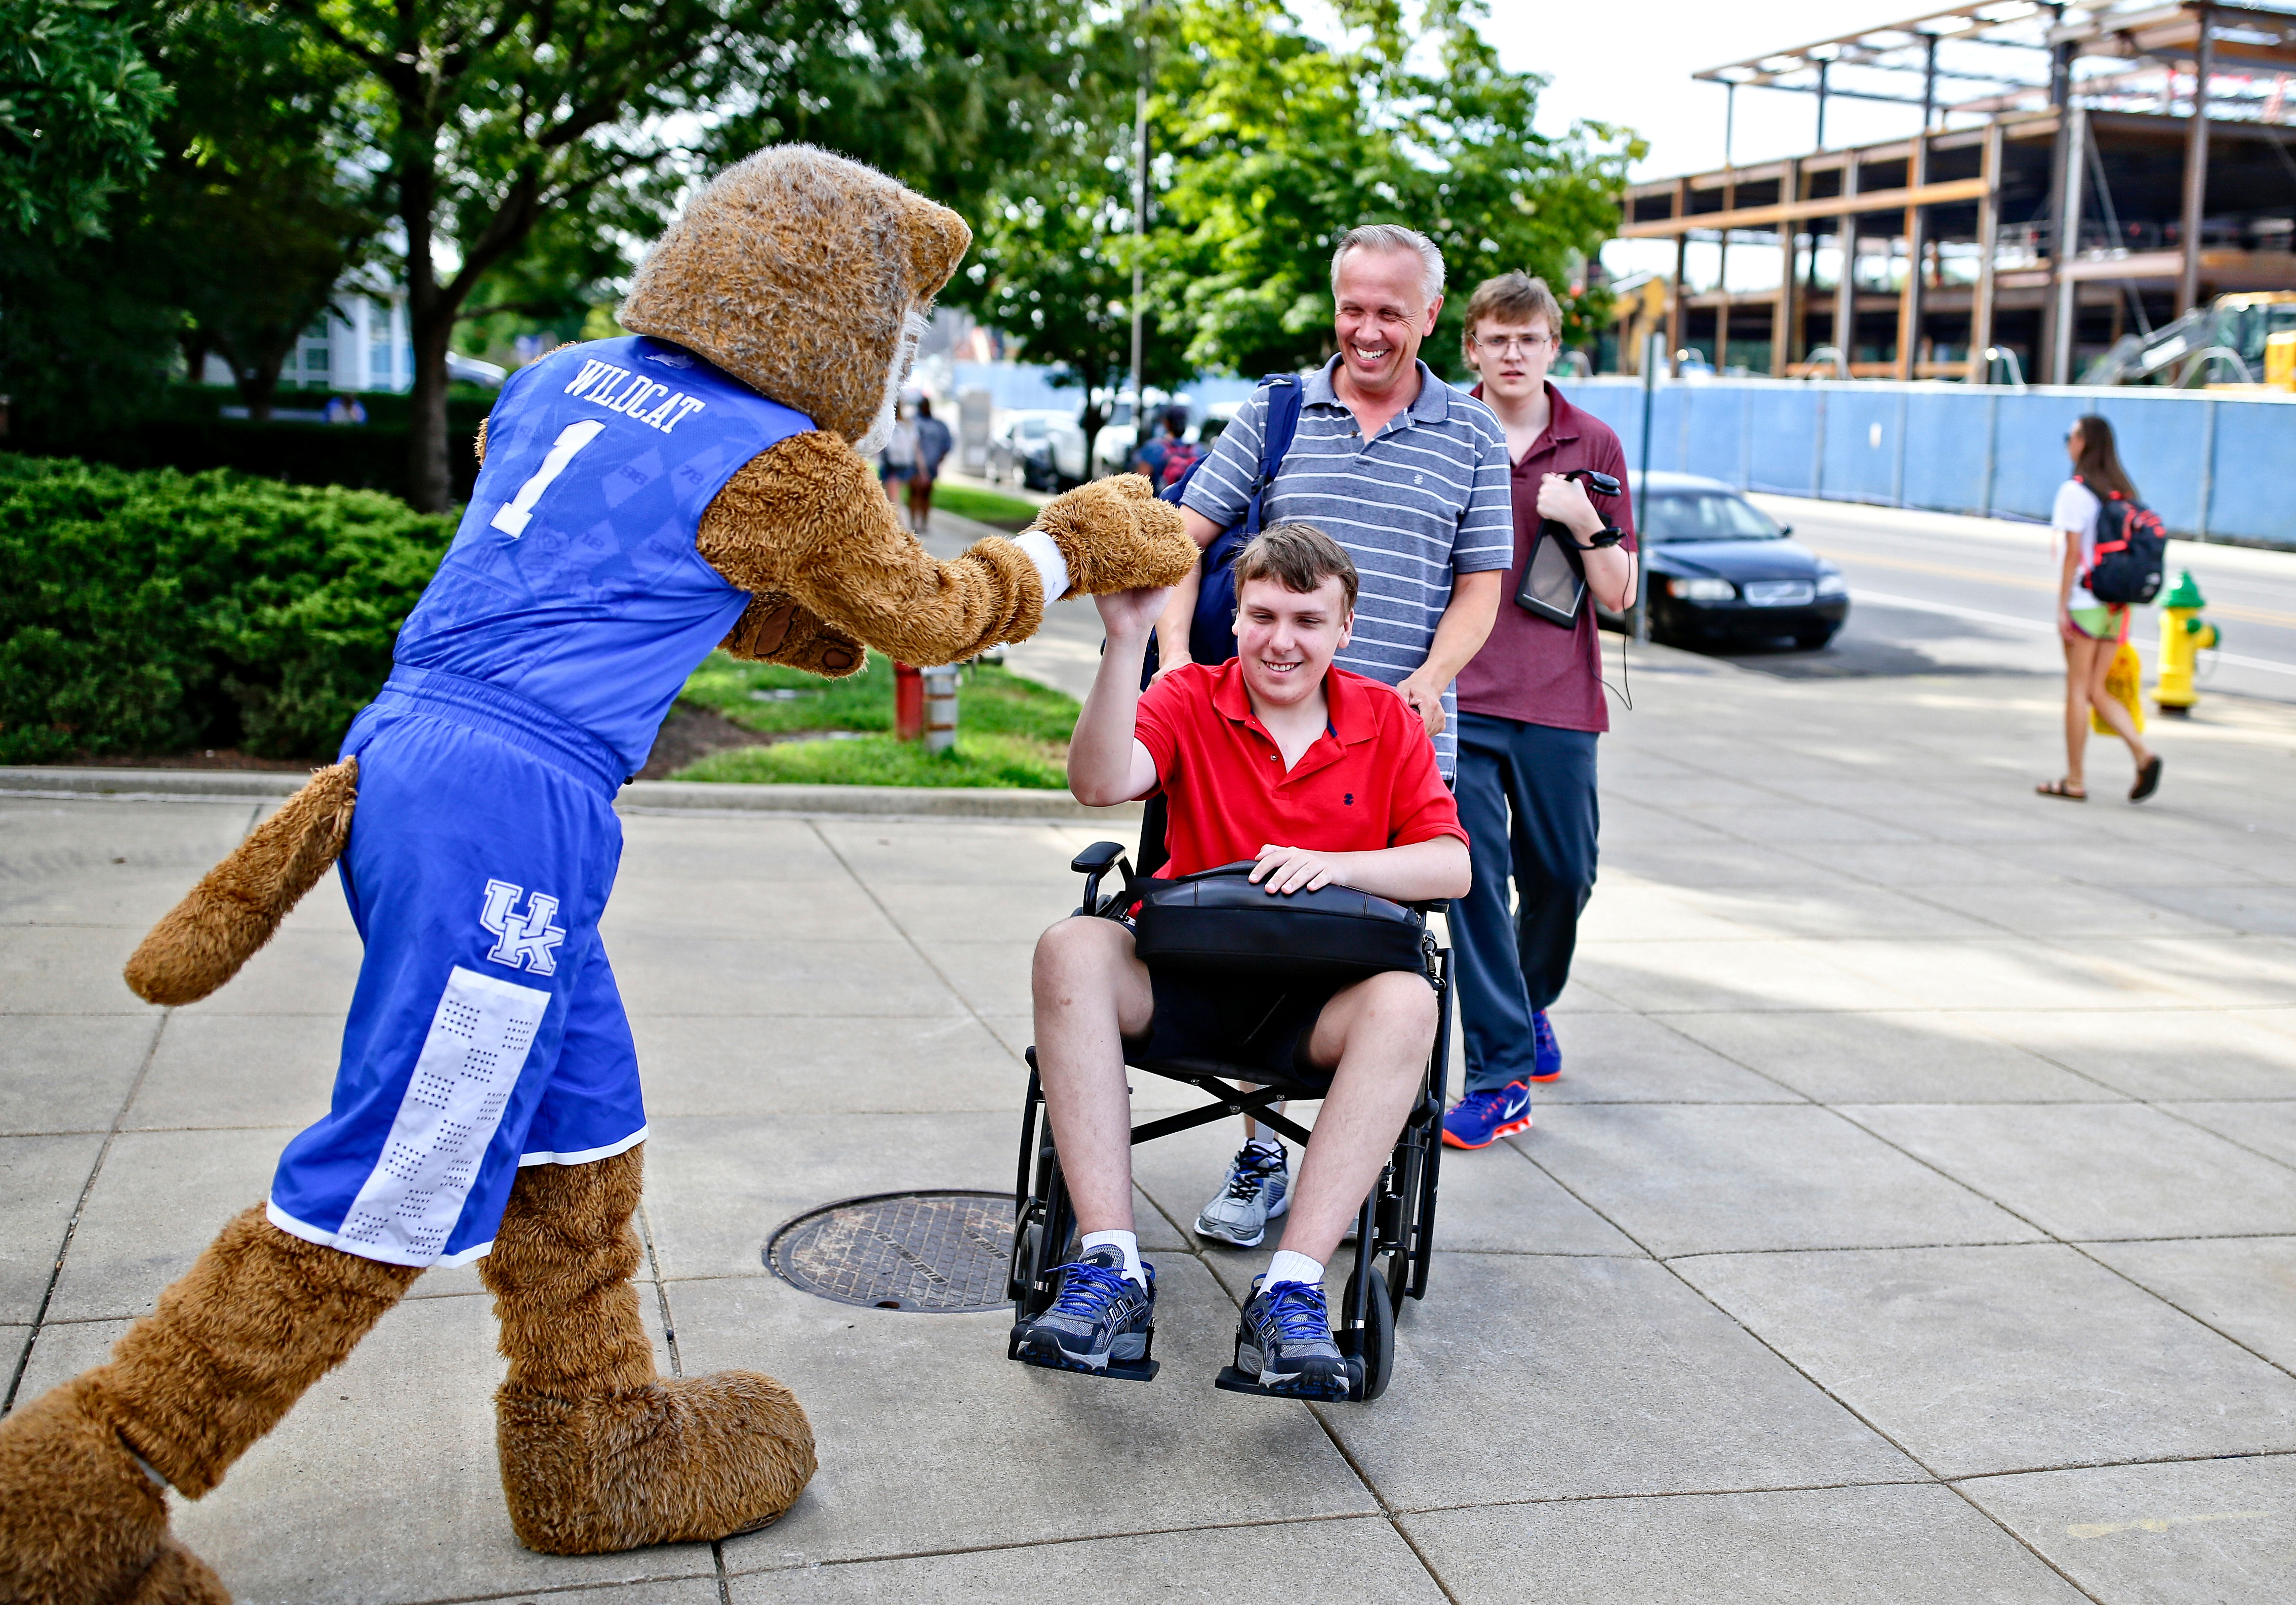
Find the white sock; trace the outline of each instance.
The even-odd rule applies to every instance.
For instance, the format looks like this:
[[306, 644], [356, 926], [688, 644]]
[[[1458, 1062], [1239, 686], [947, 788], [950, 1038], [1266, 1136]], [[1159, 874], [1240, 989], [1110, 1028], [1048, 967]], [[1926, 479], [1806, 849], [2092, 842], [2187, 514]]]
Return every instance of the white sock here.
[[1294, 1282], [1320, 1287], [1325, 1265], [1302, 1254], [1282, 1249], [1275, 1253], [1262, 1283], [1263, 1290], [1285, 1282]]
[[1146, 1287], [1146, 1277], [1140, 1257], [1136, 1232], [1130, 1231], [1104, 1231], [1085, 1234], [1080, 1241], [1079, 1255], [1087, 1255], [1097, 1247], [1112, 1246], [1119, 1249], [1123, 1257], [1123, 1273], [1142, 1286]]
[[1280, 1159], [1284, 1156], [1285, 1151], [1279, 1139], [1263, 1135], [1251, 1138], [1247, 1145]]

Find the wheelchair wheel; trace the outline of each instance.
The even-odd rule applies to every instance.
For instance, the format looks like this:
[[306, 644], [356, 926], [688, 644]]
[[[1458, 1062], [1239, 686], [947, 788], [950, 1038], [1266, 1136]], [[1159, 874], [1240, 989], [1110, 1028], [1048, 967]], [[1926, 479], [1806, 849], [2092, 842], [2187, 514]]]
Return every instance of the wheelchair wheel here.
[[1049, 1306], [1055, 1295], [1049, 1273], [1070, 1257], [1075, 1236], [1075, 1219], [1063, 1177], [1047, 1136], [1041, 1156], [1038, 1188], [1033, 1207], [1023, 1206], [1026, 1212], [1016, 1219], [1012, 1279], [1008, 1290], [1014, 1301], [1016, 1319], [1029, 1319]]
[[1015, 1320], [1024, 1320], [1036, 1314], [1034, 1288], [1041, 1272], [1039, 1258], [1042, 1232], [1041, 1225], [1029, 1224], [1017, 1230], [1013, 1242], [1012, 1265], [1008, 1281], [1008, 1296], [1014, 1302]]
[[1431, 1271], [1439, 1175], [1443, 1146], [1439, 1137], [1439, 1110], [1434, 1122], [1426, 1128], [1413, 1167], [1416, 1195], [1409, 1200], [1411, 1220], [1403, 1253], [1394, 1276], [1394, 1290], [1398, 1310], [1403, 1297], [1424, 1298]]
[[1341, 1308], [1353, 1311], [1358, 1276], [1368, 1275], [1371, 1281], [1365, 1325], [1344, 1329], [1338, 1342], [1343, 1355], [1359, 1357], [1363, 1367], [1363, 1403], [1382, 1396], [1390, 1381], [1395, 1347], [1395, 1302], [1383, 1274], [1374, 1266], [1350, 1274]]

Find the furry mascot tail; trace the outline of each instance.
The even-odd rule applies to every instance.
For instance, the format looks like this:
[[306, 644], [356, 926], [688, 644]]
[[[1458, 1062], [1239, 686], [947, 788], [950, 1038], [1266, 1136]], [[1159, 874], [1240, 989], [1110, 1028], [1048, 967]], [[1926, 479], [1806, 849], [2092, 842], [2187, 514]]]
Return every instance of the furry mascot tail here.
[[201, 879], [191, 892], [152, 929], [125, 966], [124, 978], [135, 995], [154, 1004], [178, 1006], [196, 1002], [222, 987], [269, 940], [285, 916], [337, 859], [347, 843], [357, 798], [357, 759], [350, 758], [316, 772], [311, 781]]

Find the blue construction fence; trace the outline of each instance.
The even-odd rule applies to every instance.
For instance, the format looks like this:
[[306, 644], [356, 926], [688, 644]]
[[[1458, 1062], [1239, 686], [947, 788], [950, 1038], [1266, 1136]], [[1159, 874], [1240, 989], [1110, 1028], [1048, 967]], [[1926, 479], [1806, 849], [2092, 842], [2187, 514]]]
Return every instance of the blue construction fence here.
[[[2177, 536], [2296, 547], [2296, 399], [2144, 389], [2024, 389], [1929, 382], [1764, 381], [1693, 378], [1659, 381], [1652, 397], [1649, 467], [1704, 475], [1751, 491], [2045, 521], [2068, 471], [2063, 436], [2078, 415], [2095, 412], [2112, 422], [2122, 459], [2143, 497]], [[1597, 378], [1560, 382], [1570, 400], [1604, 420], [1620, 437], [1629, 465], [1641, 467], [1644, 390], [1636, 378]]]

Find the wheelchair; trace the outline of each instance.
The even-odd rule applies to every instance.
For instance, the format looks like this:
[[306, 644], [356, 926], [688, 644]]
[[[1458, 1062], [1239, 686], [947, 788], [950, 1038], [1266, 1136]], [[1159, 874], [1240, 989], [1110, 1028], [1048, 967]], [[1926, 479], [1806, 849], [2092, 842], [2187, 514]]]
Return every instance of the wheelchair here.
[[[1452, 953], [1423, 932], [1424, 970], [1438, 995], [1438, 1020], [1433, 1046], [1417, 1097], [1388, 1162], [1357, 1215], [1354, 1265], [1332, 1317], [1332, 1337], [1348, 1366], [1350, 1402], [1369, 1402], [1384, 1393], [1392, 1370], [1396, 1323], [1404, 1298], [1423, 1298], [1429, 1281], [1450, 1034]], [[1016, 1175], [1014, 1232], [1009, 1285], [1017, 1322], [1041, 1314], [1059, 1295], [1056, 1268], [1074, 1258], [1077, 1224], [1044, 1103], [1034, 1046], [1026, 1051], [1029, 1074]], [[1149, 1059], [1127, 1053], [1128, 1067], [1192, 1085], [1210, 1096], [1212, 1102], [1133, 1127], [1134, 1145], [1245, 1114], [1304, 1149], [1310, 1133], [1269, 1107], [1281, 1101], [1321, 1099], [1329, 1078], [1308, 1071], [1283, 1075], [1209, 1059]], [[1117, 919], [1138, 895], [1136, 873], [1120, 843], [1101, 840], [1077, 856], [1070, 867], [1086, 877], [1078, 914]], [[1140, 1361], [1110, 1363], [1105, 1376], [1144, 1381], [1157, 1374], [1152, 1331]], [[1222, 1390], [1275, 1396], [1233, 1363], [1216, 1380]], [[1160, 822], [1152, 811], [1144, 831], [1141, 856], [1152, 866], [1162, 862]], [[1123, 884], [1103, 897], [1100, 883], [1113, 869]], [[1409, 905], [1423, 917], [1447, 905], [1431, 901]], [[1258, 1091], [1240, 1092], [1236, 1082], [1254, 1084]]]

